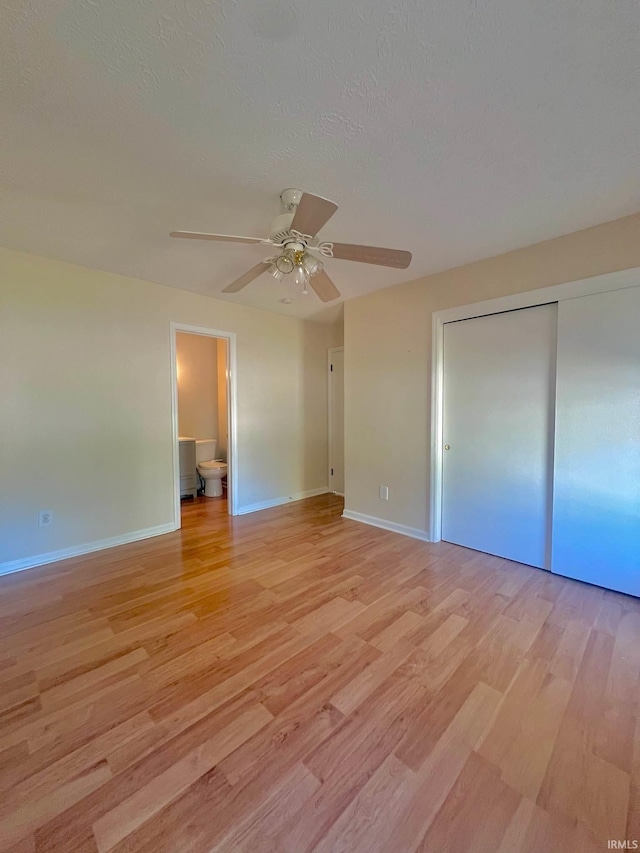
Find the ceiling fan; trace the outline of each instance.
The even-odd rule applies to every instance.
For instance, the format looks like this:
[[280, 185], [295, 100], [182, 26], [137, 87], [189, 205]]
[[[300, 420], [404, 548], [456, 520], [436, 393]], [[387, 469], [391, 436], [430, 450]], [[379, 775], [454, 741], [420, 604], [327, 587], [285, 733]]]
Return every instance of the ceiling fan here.
[[324, 259], [332, 258], [378, 265], [406, 270], [412, 258], [411, 252], [384, 248], [322, 241], [316, 236], [337, 210], [336, 204], [324, 198], [296, 189], [285, 189], [280, 197], [287, 212], [275, 217], [267, 239], [183, 231], [173, 231], [170, 236], [181, 238], [268, 245], [277, 248], [277, 254], [262, 261], [222, 290], [223, 293], [236, 293], [267, 271], [278, 281], [288, 274], [293, 274], [296, 284], [301, 285], [306, 295], [309, 285], [324, 303], [340, 297], [340, 293], [324, 269]]

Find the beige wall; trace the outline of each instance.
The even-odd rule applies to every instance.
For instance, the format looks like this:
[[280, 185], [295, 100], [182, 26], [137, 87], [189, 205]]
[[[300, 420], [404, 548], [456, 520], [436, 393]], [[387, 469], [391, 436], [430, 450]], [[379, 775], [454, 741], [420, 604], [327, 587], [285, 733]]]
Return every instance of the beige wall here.
[[[377, 292], [345, 303], [345, 431], [346, 509], [424, 531], [428, 525], [428, 504], [430, 437], [431, 329], [433, 311], [640, 266], [640, 215], [635, 215], [496, 257]], [[390, 502], [379, 501], [378, 485], [390, 486]]]
[[176, 336], [176, 353], [178, 369], [178, 408], [179, 434], [199, 439], [218, 439], [218, 368], [217, 361], [218, 339], [210, 337], [180, 332]]
[[344, 302], [343, 305], [343, 309], [340, 313], [339, 318], [330, 327], [330, 332], [329, 330], [330, 338], [329, 347], [334, 348], [339, 347], [344, 345]]
[[217, 385], [218, 442], [216, 456], [223, 461], [227, 461], [228, 455], [228, 410], [227, 387], [227, 341], [222, 339], [217, 339], [216, 343]]
[[[326, 355], [333, 329], [146, 282], [6, 250], [0, 250], [0, 483], [0, 564], [170, 524], [173, 520], [170, 354], [170, 321], [237, 333], [237, 420], [239, 461], [236, 482], [239, 508], [327, 486]], [[53, 510], [53, 526], [38, 528], [38, 509]]]

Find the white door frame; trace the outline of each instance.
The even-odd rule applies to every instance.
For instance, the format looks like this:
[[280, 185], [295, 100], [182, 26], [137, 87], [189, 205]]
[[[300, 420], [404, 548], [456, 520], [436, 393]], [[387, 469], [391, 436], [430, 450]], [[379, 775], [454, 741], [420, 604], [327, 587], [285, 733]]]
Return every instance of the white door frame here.
[[232, 332], [172, 322], [170, 324], [171, 380], [171, 408], [173, 455], [174, 521], [176, 530], [181, 527], [179, 458], [178, 443], [179, 430], [178, 425], [177, 358], [177, 333], [181, 332], [223, 339], [227, 341], [227, 374], [228, 446], [227, 455], [229, 464], [227, 478], [228, 513], [233, 516], [237, 514], [237, 488], [238, 476], [236, 428], [237, 420], [237, 372], [236, 333]]
[[[327, 381], [328, 403], [328, 460], [327, 465], [328, 487], [331, 488], [331, 472], [332, 450], [333, 435], [332, 414], [333, 405], [332, 398], [331, 366], [333, 353], [338, 352], [344, 352], [344, 346], [328, 348], [327, 353]], [[343, 496], [343, 493], [335, 493]], [[344, 469], [343, 471], [343, 479], [344, 477]]]
[[559, 302], [588, 295], [633, 287], [640, 285], [640, 267], [638, 267], [511, 295], [434, 312], [432, 316], [431, 422], [430, 472], [429, 495], [430, 499], [429, 542], [441, 542], [442, 509], [443, 427], [444, 327], [445, 323], [545, 304]]

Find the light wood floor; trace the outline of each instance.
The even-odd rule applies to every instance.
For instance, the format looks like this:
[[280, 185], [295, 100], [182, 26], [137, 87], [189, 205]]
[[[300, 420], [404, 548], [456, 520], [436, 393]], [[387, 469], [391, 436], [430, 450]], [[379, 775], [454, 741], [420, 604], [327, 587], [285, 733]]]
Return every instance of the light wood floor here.
[[342, 519], [340, 499], [325, 496], [231, 520], [222, 501], [202, 499], [185, 507], [181, 532], [0, 579], [0, 850], [18, 853], [234, 851], [345, 852], [559, 853], [606, 850], [608, 839], [640, 839], [640, 734], [638, 727], [640, 656], [640, 601], [444, 543], [429, 545]]

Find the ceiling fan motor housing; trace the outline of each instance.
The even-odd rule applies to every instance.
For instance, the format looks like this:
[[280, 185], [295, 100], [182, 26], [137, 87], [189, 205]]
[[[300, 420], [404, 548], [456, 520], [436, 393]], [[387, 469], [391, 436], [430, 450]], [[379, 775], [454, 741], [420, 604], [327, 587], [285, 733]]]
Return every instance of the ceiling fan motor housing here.
[[273, 221], [270, 228], [269, 237], [272, 239], [277, 236], [282, 235], [289, 232], [295, 214], [295, 210], [284, 213], [277, 216]]

